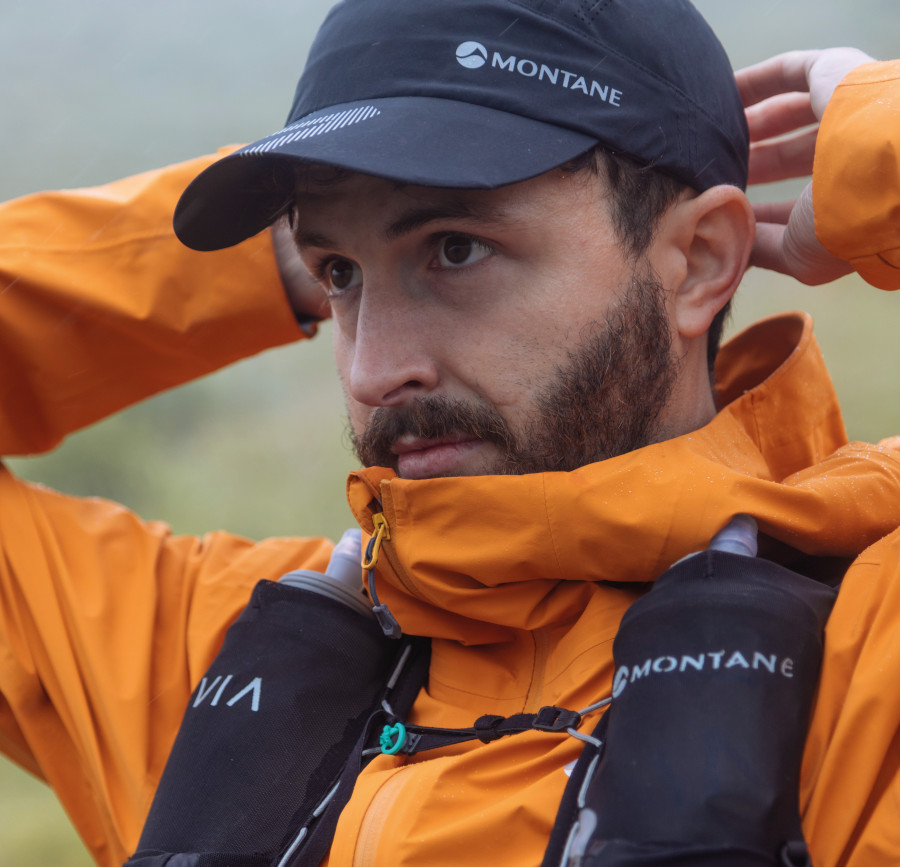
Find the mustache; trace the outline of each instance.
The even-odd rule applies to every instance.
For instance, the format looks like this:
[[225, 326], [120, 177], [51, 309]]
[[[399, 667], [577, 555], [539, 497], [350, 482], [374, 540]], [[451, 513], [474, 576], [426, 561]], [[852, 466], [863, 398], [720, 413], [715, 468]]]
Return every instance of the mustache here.
[[391, 451], [391, 447], [402, 435], [425, 439], [436, 439], [454, 436], [478, 439], [498, 445], [505, 453], [516, 449], [516, 441], [507, 423], [496, 411], [484, 405], [445, 396], [435, 395], [420, 397], [400, 407], [378, 407], [372, 414], [364, 432], [358, 436], [351, 432], [351, 441], [358, 458], [364, 466], [382, 466], [397, 469], [397, 456]]

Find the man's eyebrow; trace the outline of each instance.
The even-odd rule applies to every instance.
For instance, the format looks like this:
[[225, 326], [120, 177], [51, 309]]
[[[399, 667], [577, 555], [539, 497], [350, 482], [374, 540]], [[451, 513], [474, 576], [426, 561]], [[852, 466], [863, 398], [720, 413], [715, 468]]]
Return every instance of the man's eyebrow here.
[[482, 202], [472, 202], [459, 199], [450, 199], [439, 204], [412, 209], [402, 215], [388, 226], [385, 231], [386, 240], [395, 240], [432, 222], [449, 219], [472, 219], [504, 222], [504, 212], [495, 206]]
[[325, 249], [334, 249], [337, 247], [336, 243], [327, 237], [319, 233], [309, 231], [305, 231], [298, 227], [293, 232], [294, 241], [297, 247], [301, 249], [309, 247], [315, 247]]

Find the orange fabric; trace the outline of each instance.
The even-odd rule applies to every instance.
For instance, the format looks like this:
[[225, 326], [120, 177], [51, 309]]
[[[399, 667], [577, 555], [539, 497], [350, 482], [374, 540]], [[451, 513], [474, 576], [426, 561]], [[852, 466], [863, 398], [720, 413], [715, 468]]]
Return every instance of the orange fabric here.
[[267, 233], [229, 250], [206, 255], [186, 249], [175, 237], [170, 221], [175, 202], [187, 183], [213, 159], [207, 157], [91, 189], [39, 194], [0, 205], [0, 366], [6, 373], [0, 383], [0, 455], [25, 454], [49, 449], [67, 434], [140, 399], [267, 348], [298, 339], [301, 334], [282, 289]]
[[[23, 483], [0, 469], [0, 749], [53, 786], [99, 864], [120, 865], [134, 846], [189, 694], [217, 651], [227, 625], [243, 608], [251, 587], [261, 578], [276, 578], [293, 568], [324, 569], [332, 546], [324, 540], [270, 540], [261, 544], [218, 533], [199, 539], [173, 537], [164, 524], [144, 523], [119, 505], [96, 500], [79, 500]], [[0, 205], [0, 355], [5, 373], [0, 384], [0, 446], [5, 454], [36, 452], [50, 447], [65, 434], [155, 392], [301, 334], [283, 294], [267, 234], [217, 254], [194, 254], [175, 240], [171, 227], [172, 204], [182, 188], [210, 161], [205, 158], [90, 190], [39, 195]]]
[[850, 262], [862, 277], [875, 286], [892, 290], [900, 288], [900, 60], [866, 64], [852, 71], [837, 88], [824, 114], [817, 143], [813, 179], [813, 197], [816, 219], [816, 233], [823, 245], [837, 256]]
[[[392, 528], [375, 574], [379, 593], [408, 631], [435, 636], [430, 681], [412, 709], [415, 723], [466, 726], [483, 713], [508, 714], [552, 703], [578, 709], [610, 693], [613, 637], [638, 583], [651, 580], [676, 559], [702, 546], [736, 512], [751, 512], [771, 539], [816, 554], [857, 555], [831, 620], [821, 686], [804, 758], [802, 806], [816, 866], [885, 867], [900, 860], [897, 820], [900, 704], [892, 689], [900, 674], [898, 557], [900, 514], [900, 454], [890, 446], [847, 444], [840, 412], [807, 319], [797, 315], [762, 322], [723, 349], [718, 367], [720, 414], [694, 433], [570, 473], [405, 482], [377, 468], [356, 473], [348, 480], [348, 498], [364, 529], [371, 533], [373, 510], [383, 510]], [[323, 569], [331, 546], [322, 540], [271, 540], [257, 545], [225, 534], [180, 539], [110, 503], [66, 497], [2, 474], [0, 482], [0, 749], [51, 782], [100, 864], [113, 866], [131, 852], [186, 701], [256, 581], [296, 568]], [[176, 246], [167, 223], [174, 194], [203, 164], [199, 162], [88, 192], [26, 199], [0, 209], [1, 324], [6, 374], [0, 395], [0, 447], [25, 452], [46, 448], [70, 430], [169, 385], [300, 333], [282, 297], [266, 236], [220, 254], [193, 254]], [[329, 865], [486, 865], [539, 863], [578, 741], [534, 731], [491, 744], [465, 744], [409, 760], [379, 756], [363, 773], [338, 827]]]

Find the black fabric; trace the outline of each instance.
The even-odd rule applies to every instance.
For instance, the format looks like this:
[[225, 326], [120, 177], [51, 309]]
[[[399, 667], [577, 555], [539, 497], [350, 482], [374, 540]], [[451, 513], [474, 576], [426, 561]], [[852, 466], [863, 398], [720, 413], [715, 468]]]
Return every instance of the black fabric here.
[[684, 844], [676, 842], [661, 844], [637, 843], [625, 840], [613, 840], [597, 844], [597, 849], [581, 863], [585, 866], [596, 864], [608, 864], [620, 867], [764, 867], [781, 866], [781, 862], [773, 859], [773, 854], [724, 844], [720, 845]]
[[222, 649], [192, 696], [158, 788], [136, 852], [128, 867], [255, 867], [268, 863], [282, 848], [298, 816], [308, 816], [334, 784], [382, 693], [395, 659], [398, 643], [385, 639], [376, 622], [327, 597], [298, 588], [266, 581], [257, 584], [246, 610], [229, 629]]
[[250, 856], [234, 853], [145, 853], [140, 856], [136, 856], [127, 862], [130, 867], [269, 867], [270, 859], [263, 856]]
[[822, 654], [823, 630], [836, 594], [831, 588], [764, 560], [708, 550], [676, 565], [627, 611], [614, 643], [615, 674], [613, 703], [594, 733], [603, 746], [589, 746], [579, 760], [563, 798], [558, 821], [545, 856], [544, 867], [561, 864], [571, 828], [575, 828], [568, 864], [586, 867], [618, 867], [692, 864], [765, 865], [805, 864], [798, 808], [799, 768]]

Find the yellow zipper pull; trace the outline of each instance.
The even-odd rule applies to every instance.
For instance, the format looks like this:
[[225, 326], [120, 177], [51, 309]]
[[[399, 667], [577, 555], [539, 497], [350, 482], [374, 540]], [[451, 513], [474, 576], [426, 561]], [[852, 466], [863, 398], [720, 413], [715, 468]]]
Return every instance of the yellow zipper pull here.
[[385, 604], [379, 601], [375, 588], [375, 569], [383, 541], [390, 539], [390, 531], [383, 513], [378, 513], [373, 516], [374, 533], [370, 540], [362, 560], [362, 569], [368, 572], [368, 579], [367, 583], [370, 597], [373, 603], [373, 612], [385, 635], [390, 638], [397, 639], [401, 637], [402, 631], [399, 624]]
[[383, 513], [378, 513], [373, 516], [374, 533], [363, 556], [361, 565], [363, 570], [368, 571], [374, 569], [377, 564], [382, 542], [390, 539], [390, 532], [389, 527]]

